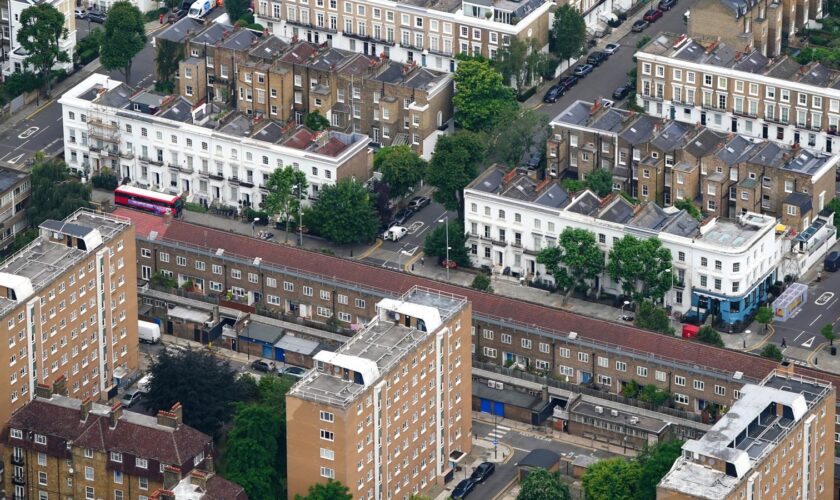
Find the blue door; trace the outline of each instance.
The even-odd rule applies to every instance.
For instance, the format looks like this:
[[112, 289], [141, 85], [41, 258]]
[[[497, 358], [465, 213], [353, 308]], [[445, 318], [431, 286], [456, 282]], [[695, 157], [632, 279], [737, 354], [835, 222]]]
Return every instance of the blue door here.
[[491, 401], [486, 399], [481, 399], [480, 402], [480, 411], [484, 413], [491, 413]]
[[493, 414], [500, 417], [504, 418], [504, 404], [500, 402], [494, 402]]
[[273, 346], [267, 345], [263, 345], [262, 348], [262, 357], [265, 358], [272, 359], [273, 357]]
[[281, 348], [275, 348], [274, 350], [275, 354], [274, 359], [277, 361], [285, 362], [285, 350]]

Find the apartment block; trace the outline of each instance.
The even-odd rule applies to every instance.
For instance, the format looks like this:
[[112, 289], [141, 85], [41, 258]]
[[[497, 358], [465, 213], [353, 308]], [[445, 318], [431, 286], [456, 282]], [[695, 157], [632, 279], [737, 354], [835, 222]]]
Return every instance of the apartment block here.
[[[609, 324], [565, 311], [388, 270], [359, 262], [267, 242], [175, 220], [168, 223], [154, 215], [118, 208], [116, 213], [130, 218], [137, 228], [138, 276], [160, 272], [179, 279], [185, 275], [202, 276], [206, 284], [213, 279], [217, 292], [206, 290], [210, 298], [224, 290], [241, 299], [241, 307], [263, 308], [282, 317], [303, 316], [313, 322], [327, 324], [334, 315], [344, 327], [358, 329], [377, 314], [376, 305], [381, 299], [399, 297], [416, 285], [466, 297], [472, 303], [471, 352], [474, 360], [500, 366], [509, 360], [522, 366], [547, 372], [572, 384], [599, 384], [606, 393], [619, 394], [626, 383], [652, 384], [672, 394], [674, 407], [698, 415], [712, 404], [730, 408], [744, 383], [758, 383], [780, 365], [776, 362], [742, 352], [715, 348], [704, 344], [657, 334], [619, 323]], [[798, 373], [840, 384], [840, 376], [801, 366]], [[147, 298], [158, 301], [167, 308], [167, 300]], [[840, 444], [840, 426], [834, 437]]]
[[[43, 3], [35, 0], [9, 0], [0, 8], [3, 44], [5, 56], [2, 61], [2, 75], [8, 75], [13, 72], [20, 72], [27, 69], [25, 60], [28, 55], [17, 40], [17, 35], [20, 28], [20, 16], [25, 9]], [[45, 2], [57, 9], [64, 17], [64, 28], [68, 35], [60, 39], [58, 44], [61, 51], [72, 54], [76, 44], [76, 21], [74, 13], [76, 3], [71, 0], [52, 0]], [[53, 67], [54, 70], [63, 69], [70, 72], [74, 69], [72, 61], [56, 63]]]
[[702, 438], [685, 441], [683, 453], [657, 487], [657, 498], [665, 500], [690, 499], [793, 498], [830, 499], [836, 497], [832, 489], [834, 478], [834, 456], [830, 429], [834, 423], [836, 390], [829, 382], [793, 374], [790, 366], [770, 373], [760, 384], [747, 384], [742, 388], [740, 397], [729, 410]]
[[69, 396], [82, 399], [89, 397], [98, 400], [138, 370], [137, 308], [134, 228], [128, 219], [81, 210], [62, 221], [48, 220], [41, 224], [39, 237], [0, 265], [0, 316], [6, 325], [7, 341], [2, 342], [3, 358], [10, 360], [2, 375], [8, 383], [0, 384], [0, 399], [7, 402], [0, 407], [0, 422], [6, 423], [11, 415], [34, 397], [37, 384], [51, 385], [60, 379], [65, 382]]
[[840, 73], [817, 62], [802, 66], [786, 55], [770, 59], [754, 49], [744, 51], [742, 47], [716, 41], [708, 42], [676, 34], [664, 33], [657, 36], [637, 52], [637, 69], [638, 102], [646, 112], [658, 117], [676, 120], [694, 125], [698, 123], [718, 132], [733, 133], [831, 154], [837, 150], [838, 122], [840, 118]]
[[316, 367], [287, 394], [288, 463], [289, 495], [304, 494], [310, 484], [335, 479], [349, 486], [355, 498], [398, 498], [424, 494], [433, 486], [440, 486], [471, 450], [471, 366], [469, 346], [471, 307], [466, 298], [439, 291], [415, 287], [399, 298], [380, 300], [376, 305], [376, 316], [335, 352], [322, 351], [315, 355]]
[[0, 250], [7, 248], [13, 242], [16, 235], [28, 227], [28, 223], [25, 212], [31, 195], [31, 180], [29, 174], [10, 168], [0, 167]]
[[266, 180], [275, 169], [291, 165], [307, 174], [308, 198], [315, 199], [320, 188], [344, 178], [368, 180], [372, 161], [368, 146], [370, 139], [362, 134], [333, 131], [315, 132], [303, 127], [230, 111], [223, 113], [207, 102], [194, 107], [183, 97], [165, 96], [149, 91], [136, 91], [104, 75], [93, 74], [62, 96], [65, 160], [70, 168], [88, 175], [106, 166], [119, 173], [122, 180], [144, 188], [185, 196], [188, 202], [243, 207], [259, 207], [267, 194]]
[[[815, 17], [809, 13], [809, 0], [800, 3], [790, 0], [781, 3], [776, 0], [762, 0], [755, 2], [736, 0], [702, 0], [691, 7], [686, 34], [694, 39], [715, 42], [719, 41], [747, 52], [754, 49], [766, 57], [773, 57], [781, 54], [782, 40], [791, 37], [811, 19], [816, 19], [822, 16], [820, 5]], [[821, 2], [810, 2], [817, 5]]]
[[330, 122], [331, 129], [347, 133], [360, 132], [369, 135], [373, 143], [385, 146], [406, 144], [422, 155], [430, 157], [440, 129], [447, 126], [452, 116], [453, 79], [450, 74], [413, 64], [398, 63], [377, 55], [372, 56], [301, 40], [288, 43], [273, 35], [257, 38], [253, 32], [215, 23], [205, 27], [197, 25], [195, 19], [185, 18], [162, 32], [156, 38], [184, 46], [185, 59], [179, 64], [179, 94], [192, 104], [211, 101], [222, 107], [231, 106], [248, 116], [259, 116], [283, 122], [301, 124], [306, 114], [317, 111]]
[[273, 34], [285, 40], [303, 40], [317, 44], [327, 43], [336, 48], [376, 57], [383, 56], [400, 63], [415, 64], [439, 71], [454, 72], [456, 64], [455, 56], [459, 54], [480, 55], [491, 58], [512, 37], [538, 40], [541, 47], [547, 45], [553, 2], [542, 0], [515, 2], [500, 0], [489, 2], [473, 0], [446, 0], [442, 1], [416, 0], [405, 2], [386, 0], [372, 4], [347, 0], [315, 0], [315, 5], [303, 0], [284, 3], [262, 0], [255, 4], [256, 19]]
[[38, 384], [38, 396], [13, 414], [3, 434], [5, 472], [2, 476], [2, 486], [8, 498], [21, 499], [69, 498], [90, 499], [104, 498], [149, 500], [155, 492], [168, 484], [177, 484], [183, 475], [212, 467], [213, 442], [211, 437], [183, 424], [181, 407], [178, 403], [169, 411], [160, 411], [156, 417], [124, 411], [119, 401], [112, 406], [94, 403], [92, 397], [80, 400], [61, 394], [65, 392], [64, 380], [60, 380], [54, 387]]
[[798, 232], [806, 232], [832, 198], [839, 157], [731, 132], [720, 132], [704, 125], [661, 119], [577, 100], [551, 121], [552, 132], [547, 142], [548, 171], [551, 176], [576, 177], [583, 180], [597, 167], [613, 173], [613, 187], [643, 201], [653, 201], [668, 208], [678, 201], [691, 201], [708, 217], [736, 218], [747, 211], [771, 215]]

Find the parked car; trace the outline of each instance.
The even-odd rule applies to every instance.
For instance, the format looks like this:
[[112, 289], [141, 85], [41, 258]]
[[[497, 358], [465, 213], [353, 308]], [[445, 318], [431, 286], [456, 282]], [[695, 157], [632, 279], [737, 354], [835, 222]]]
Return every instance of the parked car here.
[[574, 75], [580, 78], [584, 77], [593, 71], [594, 67], [589, 64], [585, 64], [576, 66], [573, 72]]
[[549, 88], [545, 94], [542, 102], [549, 103], [555, 103], [559, 97], [560, 97], [565, 93], [565, 89], [561, 85], [557, 84]]
[[452, 490], [451, 498], [456, 500], [460, 500], [465, 498], [472, 492], [475, 487], [477, 483], [472, 479], [465, 479], [460, 481], [453, 491]]
[[658, 4], [658, 9], [661, 11], [667, 11], [674, 7], [677, 3], [677, 0], [660, 0]]
[[121, 403], [124, 408], [129, 408], [139, 401], [142, 396], [141, 389], [135, 388], [127, 391], [125, 393], [121, 399]]
[[95, 10], [89, 10], [87, 13], [87, 19], [92, 22], [103, 24], [106, 19], [106, 14], [103, 12]]
[[619, 87], [613, 92], [612, 97], [617, 100], [625, 99], [630, 92], [631, 91], [629, 87], [625, 86], [620, 86], [622, 87]]
[[579, 79], [577, 76], [571, 75], [562, 78], [558, 81], [558, 85], [559, 85], [565, 90], [563, 91], [567, 91], [572, 87], [576, 85]]
[[387, 229], [383, 234], [383, 240], [387, 241], [391, 240], [396, 242], [406, 235], [408, 231], [406, 227], [396, 225]]
[[529, 159], [527, 163], [527, 169], [534, 170], [538, 168], [540, 163], [542, 159], [542, 152], [539, 150], [535, 150], [530, 154]]
[[824, 270], [830, 272], [834, 272], [840, 269], [840, 251], [832, 251], [825, 257], [824, 262]]
[[592, 53], [588, 56], [586, 62], [594, 67], [598, 66], [607, 60], [608, 56], [605, 52], [597, 51]]
[[650, 23], [655, 22], [663, 16], [663, 12], [658, 9], [649, 9], [644, 15], [642, 19]]
[[482, 483], [490, 476], [495, 472], [495, 464], [488, 462], [483, 462], [476, 467], [471, 475], [470, 479], [472, 479], [477, 483]]
[[87, 16], [87, 10], [82, 7], [76, 7], [75, 10], [75, 18], [78, 19], [85, 19]]
[[621, 44], [615, 43], [610, 43], [605, 46], [605, 47], [603, 51], [609, 55], [615, 54], [615, 53], [619, 51], [620, 45]]
[[268, 373], [272, 371], [269, 362], [259, 359], [252, 362], [250, 366], [255, 371]]
[[431, 200], [430, 198], [422, 196], [416, 196], [410, 200], [409, 205], [408, 203], [408, 208], [416, 212], [430, 204]]
[[403, 208], [395, 214], [394, 218], [393, 220], [397, 223], [395, 224], [401, 226], [410, 219], [414, 212], [411, 208]]
[[168, 14], [167, 18], [168, 22], [172, 23], [176, 22], [186, 16], [187, 12], [185, 9], [175, 8]]
[[286, 367], [282, 372], [282, 374], [291, 377], [300, 379], [304, 377], [306, 373], [306, 369], [294, 366]]
[[641, 32], [645, 30], [649, 25], [650, 23], [645, 20], [641, 19], [634, 22], [631, 28], [631, 31], [636, 32]]

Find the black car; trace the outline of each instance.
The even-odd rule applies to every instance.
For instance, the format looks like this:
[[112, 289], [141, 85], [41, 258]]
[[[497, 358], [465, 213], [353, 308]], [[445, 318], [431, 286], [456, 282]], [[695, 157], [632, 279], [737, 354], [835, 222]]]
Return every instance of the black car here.
[[658, 9], [662, 11], [667, 11], [674, 7], [677, 3], [677, 0], [661, 0], [658, 4]]
[[475, 468], [470, 478], [477, 483], [482, 483], [490, 476], [495, 472], [495, 464], [488, 462], [483, 462]]
[[591, 65], [596, 67], [608, 59], [608, 54], [600, 51], [592, 52], [588, 57], [586, 62]]
[[579, 80], [578, 76], [571, 75], [560, 79], [557, 84], [562, 87], [564, 90], [568, 91], [572, 87], [576, 85]]
[[529, 159], [527, 163], [527, 168], [530, 170], [534, 170], [538, 168], [542, 159], [542, 153], [539, 149], [531, 153]]
[[176, 22], [186, 16], [187, 11], [179, 8], [175, 8], [168, 14], [167, 18], [170, 23]]
[[630, 88], [626, 86], [621, 86], [623, 87], [619, 87], [613, 92], [612, 97], [617, 100], [624, 99], [629, 94], [631, 90]]
[[87, 19], [91, 22], [100, 23], [100, 24], [104, 23], [106, 19], [106, 15], [104, 12], [93, 10], [89, 10], [87, 14]]
[[409, 208], [404, 208], [396, 213], [393, 220], [397, 223], [395, 224], [401, 226], [405, 224], [411, 217], [415, 213]]
[[555, 103], [559, 97], [560, 97], [565, 93], [565, 89], [561, 85], [557, 84], [550, 87], [544, 96], [543, 102], [548, 103]]
[[840, 252], [836, 251], [832, 251], [825, 257], [824, 262], [824, 270], [828, 272], [836, 272], [840, 267]]
[[474, 480], [470, 478], [471, 479], [465, 479], [458, 483], [458, 484], [452, 492], [451, 497], [453, 499], [458, 500], [466, 498], [473, 490], [477, 484]]
[[269, 363], [263, 360], [256, 360], [250, 364], [251, 368], [256, 371], [261, 372], [265, 372], [267, 373], [271, 371], [271, 367], [270, 367]]

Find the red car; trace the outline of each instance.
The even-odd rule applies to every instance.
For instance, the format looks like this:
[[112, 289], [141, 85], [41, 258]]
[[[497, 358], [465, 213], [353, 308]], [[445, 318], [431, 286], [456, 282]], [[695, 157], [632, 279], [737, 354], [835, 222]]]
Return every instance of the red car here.
[[650, 23], [654, 22], [663, 16], [663, 12], [658, 9], [649, 9], [643, 17], [644, 20]]

